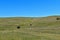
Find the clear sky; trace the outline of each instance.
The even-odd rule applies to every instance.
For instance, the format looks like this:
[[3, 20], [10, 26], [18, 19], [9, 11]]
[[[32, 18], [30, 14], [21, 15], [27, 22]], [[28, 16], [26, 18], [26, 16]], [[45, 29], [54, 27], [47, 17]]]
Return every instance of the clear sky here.
[[23, 16], [24, 17], [29, 16], [29, 17], [33, 16], [34, 17], [39, 16], [37, 17], [43, 16], [56, 15], [60, 15], [60, 0], [0, 0], [0, 17], [15, 17], [13, 16], [17, 17], [15, 16], [19, 17]]

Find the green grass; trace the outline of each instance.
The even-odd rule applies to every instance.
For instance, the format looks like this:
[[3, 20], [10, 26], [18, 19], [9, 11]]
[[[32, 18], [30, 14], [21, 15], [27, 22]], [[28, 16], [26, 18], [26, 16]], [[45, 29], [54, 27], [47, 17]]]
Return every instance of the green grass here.
[[[34, 18], [26, 17], [27, 18], [23, 17], [9, 18], [0, 18], [0, 40], [60, 40], [60, 20], [56, 20], [57, 17], [60, 17], [60, 16], [51, 16], [47, 17], [37, 18], [32, 17]], [[19, 29], [17, 29], [18, 24], [19, 25], [22, 27]], [[32, 23], [34, 25], [31, 26], [28, 24]]]

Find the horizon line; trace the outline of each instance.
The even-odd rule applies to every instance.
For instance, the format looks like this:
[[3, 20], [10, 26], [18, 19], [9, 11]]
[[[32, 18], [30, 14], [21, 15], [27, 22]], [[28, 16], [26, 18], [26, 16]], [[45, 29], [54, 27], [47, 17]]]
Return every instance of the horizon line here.
[[43, 17], [54, 16], [60, 16], [60, 15], [48, 15], [46, 16], [0, 16], [0, 18], [4, 18], [13, 17]]

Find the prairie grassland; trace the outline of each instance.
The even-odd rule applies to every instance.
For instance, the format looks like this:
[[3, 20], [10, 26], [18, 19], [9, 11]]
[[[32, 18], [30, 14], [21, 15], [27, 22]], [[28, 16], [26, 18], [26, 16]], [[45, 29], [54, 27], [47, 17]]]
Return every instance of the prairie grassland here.
[[[0, 40], [60, 40], [60, 20], [56, 20], [57, 17], [60, 17], [60, 16], [51, 16], [51, 17], [37, 18], [31, 18], [27, 17], [27, 18], [22, 17], [18, 18], [0, 18]], [[20, 26], [22, 27], [19, 29], [17, 29], [18, 24]], [[29, 25], [32, 24], [32, 26]]]

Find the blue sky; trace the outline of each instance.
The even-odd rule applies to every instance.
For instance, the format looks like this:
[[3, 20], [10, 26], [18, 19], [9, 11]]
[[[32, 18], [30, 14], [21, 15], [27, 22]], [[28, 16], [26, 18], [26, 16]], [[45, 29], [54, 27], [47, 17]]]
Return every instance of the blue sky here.
[[0, 17], [22, 17], [20, 16], [27, 17], [38, 17], [45, 16], [56, 15], [60, 15], [60, 0], [0, 0]]

